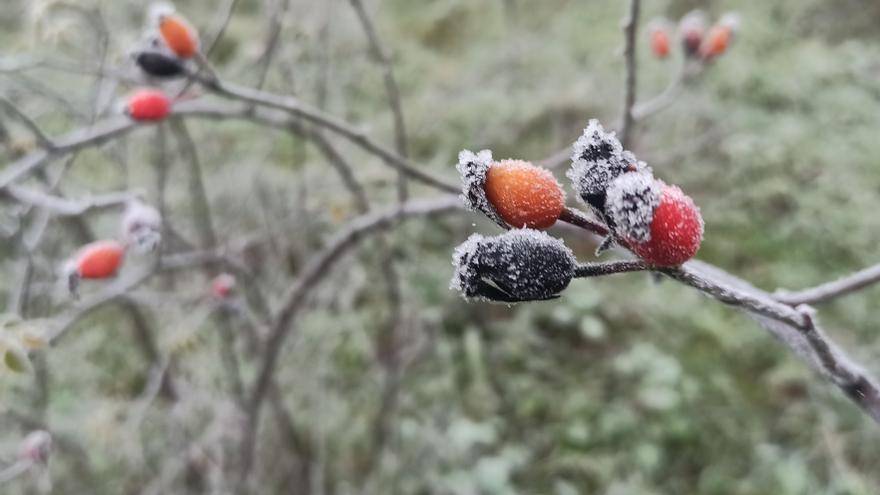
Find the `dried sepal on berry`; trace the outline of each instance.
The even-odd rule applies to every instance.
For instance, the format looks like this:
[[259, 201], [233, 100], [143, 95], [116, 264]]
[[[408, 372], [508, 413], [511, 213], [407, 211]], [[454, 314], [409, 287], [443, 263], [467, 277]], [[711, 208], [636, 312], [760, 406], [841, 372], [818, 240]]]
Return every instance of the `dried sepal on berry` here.
[[679, 23], [678, 32], [686, 57], [693, 58], [699, 54], [700, 49], [707, 26], [707, 18], [705, 13], [700, 10], [694, 10], [683, 16]]
[[464, 150], [459, 153], [457, 168], [462, 180], [462, 192], [461, 199], [467, 208], [475, 212], [481, 212], [503, 228], [508, 228], [508, 226], [491, 204], [486, 194], [485, 186], [489, 170], [493, 163], [491, 150], [484, 150], [474, 153], [468, 150]]
[[161, 242], [162, 221], [160, 214], [157, 209], [136, 198], [127, 202], [121, 225], [121, 232], [125, 245], [140, 253], [152, 252]]
[[553, 299], [568, 286], [574, 274], [576, 263], [573, 253], [561, 240], [551, 237], [544, 232], [527, 229], [515, 229], [491, 238], [476, 233], [455, 249], [453, 256], [454, 274], [449, 288], [462, 292], [463, 298], [508, 303]]
[[608, 218], [613, 222], [616, 232], [630, 241], [642, 242], [650, 240], [652, 223], [654, 211], [659, 204], [663, 186], [648, 173], [629, 173], [621, 176], [614, 180], [608, 190], [606, 201], [606, 210]]
[[592, 119], [580, 138], [573, 145], [572, 165], [567, 174], [580, 198], [597, 212], [604, 213], [606, 191], [612, 181], [624, 173], [635, 171], [646, 171], [650, 170], [644, 162], [640, 162], [631, 152], [624, 150], [615, 133], [606, 131], [597, 120]]

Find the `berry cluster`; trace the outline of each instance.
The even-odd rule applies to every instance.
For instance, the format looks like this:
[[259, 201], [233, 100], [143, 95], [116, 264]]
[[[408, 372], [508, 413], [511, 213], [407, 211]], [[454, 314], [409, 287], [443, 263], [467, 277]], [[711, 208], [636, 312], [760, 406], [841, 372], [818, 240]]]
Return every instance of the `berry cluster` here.
[[[190, 72], [189, 62], [199, 56], [199, 43], [197, 31], [181, 16], [175, 13], [174, 7], [169, 4], [162, 3], [152, 7], [149, 16], [146, 36], [139, 47], [133, 51], [132, 56], [135, 63], [151, 85], [187, 76]], [[129, 96], [125, 108], [126, 114], [136, 121], [158, 121], [168, 116], [171, 110], [171, 100], [162, 90], [154, 88], [144, 88], [136, 91]]]
[[[463, 182], [462, 200], [469, 209], [484, 214], [508, 232], [492, 237], [475, 234], [455, 250], [453, 257], [454, 273], [450, 288], [459, 290], [465, 298], [511, 303], [555, 298], [577, 275], [579, 266], [573, 254], [561, 241], [535, 229], [547, 229], [560, 219], [565, 211], [564, 192], [550, 171], [520, 160], [494, 161], [490, 150], [475, 153], [465, 150], [460, 153], [457, 167]], [[583, 134], [573, 146], [572, 166], [567, 173], [578, 196], [608, 228], [609, 234], [603, 247], [617, 243], [629, 249], [648, 264], [659, 267], [672, 267], [680, 265], [695, 255], [702, 241], [703, 223], [698, 208], [679, 188], [655, 179], [650, 168], [630, 151], [625, 150], [613, 132], [608, 132], [595, 120], [591, 120]]]
[[[718, 57], [727, 51], [740, 27], [740, 17], [733, 13], [726, 13], [713, 25], [709, 28], [708, 19], [705, 13], [699, 10], [694, 10], [682, 17], [678, 24], [677, 35], [685, 57], [703, 62], [708, 62]], [[672, 23], [666, 18], [655, 18], [649, 25], [649, 41], [652, 53], [658, 58], [665, 59], [670, 55], [672, 43], [673, 30]]]

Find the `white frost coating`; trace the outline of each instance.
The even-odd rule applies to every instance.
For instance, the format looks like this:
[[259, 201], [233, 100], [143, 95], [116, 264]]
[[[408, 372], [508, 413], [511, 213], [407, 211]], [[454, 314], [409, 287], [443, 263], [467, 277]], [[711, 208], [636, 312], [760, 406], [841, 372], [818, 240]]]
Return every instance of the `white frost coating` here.
[[509, 227], [499, 215], [486, 197], [485, 186], [487, 174], [493, 163], [493, 158], [490, 150], [483, 150], [477, 153], [466, 150], [462, 150], [459, 154], [459, 160], [456, 168], [461, 176], [462, 186], [462, 193], [460, 197], [467, 208], [475, 212], [481, 212], [505, 229]]
[[613, 181], [607, 192], [605, 207], [607, 214], [614, 223], [617, 232], [627, 239], [641, 243], [649, 241], [651, 237], [651, 226], [655, 209], [659, 206], [664, 185], [649, 174], [636, 172], [624, 174]]
[[176, 10], [173, 4], [165, 1], [160, 1], [151, 3], [147, 10], [147, 20], [149, 24], [157, 24], [163, 17], [175, 14]]
[[544, 232], [528, 229], [515, 229], [494, 237], [485, 237], [479, 234], [473, 234], [453, 252], [454, 274], [450, 283], [450, 289], [461, 291], [464, 298], [508, 303], [555, 298], [559, 292], [566, 288], [573, 275], [576, 261], [572, 252], [560, 239], [553, 238]]
[[729, 28], [733, 33], [737, 33], [741, 26], [741, 16], [737, 13], [733, 12], [730, 12], [723, 14], [719, 21], [719, 25]]
[[161, 241], [162, 219], [157, 209], [137, 199], [133, 199], [127, 203], [121, 224], [122, 238], [125, 244], [141, 252], [151, 251], [157, 247]]
[[573, 145], [572, 165], [567, 174], [579, 196], [587, 203], [589, 196], [604, 194], [611, 181], [629, 170], [650, 171], [646, 164], [638, 160], [631, 152], [624, 150], [615, 133], [606, 131], [597, 120], [591, 119], [583, 134]]

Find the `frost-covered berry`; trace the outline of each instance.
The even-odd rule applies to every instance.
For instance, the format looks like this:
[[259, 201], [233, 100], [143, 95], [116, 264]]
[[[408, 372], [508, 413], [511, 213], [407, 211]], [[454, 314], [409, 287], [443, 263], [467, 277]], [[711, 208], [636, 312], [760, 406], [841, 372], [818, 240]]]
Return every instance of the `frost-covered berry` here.
[[726, 52], [731, 40], [731, 30], [725, 26], [715, 25], [709, 32], [700, 47], [700, 55], [703, 60], [709, 60], [719, 56]]
[[161, 242], [162, 221], [158, 210], [138, 199], [132, 199], [126, 205], [121, 224], [121, 232], [124, 243], [142, 253], [154, 250]]
[[616, 234], [626, 240], [634, 253], [647, 262], [657, 266], [678, 266], [693, 257], [699, 249], [702, 239], [704, 227], [701, 215], [693, 200], [687, 196], [676, 186], [669, 186], [645, 174], [628, 174], [616, 180], [609, 190], [607, 210], [609, 217], [614, 220]]
[[122, 243], [112, 240], [104, 240], [90, 243], [80, 248], [77, 252], [65, 265], [63, 270], [68, 282], [68, 288], [72, 296], [77, 296], [80, 279], [102, 279], [109, 278], [115, 275], [122, 263], [125, 255], [125, 247]]
[[127, 100], [126, 113], [132, 119], [138, 121], [158, 121], [163, 119], [169, 115], [171, 107], [171, 101], [162, 91], [154, 89], [140, 89], [131, 94]]
[[236, 280], [234, 276], [228, 273], [222, 273], [211, 279], [211, 293], [213, 297], [219, 300], [225, 300], [232, 294], [236, 286]]
[[669, 22], [665, 19], [659, 18], [653, 20], [649, 26], [649, 39], [652, 52], [657, 58], [664, 59], [668, 57], [670, 50], [670, 35]]
[[186, 72], [184, 64], [177, 58], [159, 50], [144, 50], [133, 54], [134, 61], [143, 72], [150, 76], [158, 78], [172, 78], [184, 76]]
[[476, 153], [465, 150], [460, 153], [457, 168], [461, 174], [463, 185], [462, 198], [468, 208], [485, 214], [504, 228], [517, 228], [524, 227], [542, 229], [554, 224], [564, 209], [564, 193], [560, 185], [549, 171], [521, 160], [506, 160], [494, 162], [490, 151], [486, 150]]
[[112, 277], [117, 271], [123, 260], [125, 252], [125, 248], [120, 242], [112, 240], [104, 240], [90, 243], [82, 247], [77, 253], [74, 259], [74, 267], [75, 273], [79, 278], [86, 279], [100, 279]]
[[527, 301], [553, 299], [568, 286], [574, 274], [576, 262], [572, 252], [561, 240], [551, 237], [544, 232], [526, 229], [515, 229], [494, 237], [485, 237], [476, 233], [454, 250], [453, 264], [456, 268], [449, 288], [461, 291], [464, 298], [511, 303]]
[[37, 430], [29, 433], [22, 441], [19, 448], [19, 458], [25, 461], [36, 464], [44, 465], [48, 462], [52, 449], [52, 438], [50, 434], [43, 430]]
[[719, 21], [708, 33], [700, 46], [700, 56], [707, 61], [724, 54], [728, 49], [733, 40], [735, 34], [738, 30], [740, 25], [740, 16], [734, 13], [726, 13]]
[[567, 174], [580, 198], [597, 212], [604, 213], [606, 191], [612, 181], [626, 172], [650, 170], [646, 164], [637, 160], [631, 152], [624, 150], [614, 132], [607, 132], [597, 120], [592, 119], [580, 138], [573, 145], [572, 165]]
[[700, 49], [706, 29], [707, 22], [705, 13], [699, 10], [694, 10], [685, 15], [680, 21], [678, 31], [686, 57], [695, 58], [699, 53]]

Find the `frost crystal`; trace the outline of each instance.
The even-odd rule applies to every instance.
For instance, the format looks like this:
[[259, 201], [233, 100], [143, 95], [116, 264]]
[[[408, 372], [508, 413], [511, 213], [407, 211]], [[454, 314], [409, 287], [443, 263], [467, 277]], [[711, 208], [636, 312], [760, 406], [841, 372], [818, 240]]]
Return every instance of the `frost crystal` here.
[[160, 244], [161, 240], [162, 221], [159, 212], [153, 207], [137, 199], [133, 199], [127, 203], [125, 212], [123, 216], [121, 229], [124, 242], [141, 253], [152, 251]]
[[609, 218], [613, 223], [617, 232], [627, 239], [638, 242], [648, 242], [651, 237], [651, 226], [655, 209], [659, 206], [663, 187], [662, 183], [656, 180], [648, 173], [641, 172], [625, 174], [615, 179], [608, 188], [605, 209]]
[[462, 193], [461, 197], [466, 207], [475, 212], [481, 212], [504, 228], [508, 228], [507, 224], [493, 207], [486, 196], [485, 187], [487, 173], [493, 162], [492, 153], [488, 150], [483, 150], [475, 154], [468, 150], [464, 150], [459, 153], [459, 160], [456, 167], [461, 176], [462, 184]]
[[583, 134], [573, 145], [572, 166], [567, 173], [580, 198], [598, 212], [603, 213], [606, 191], [611, 182], [616, 178], [629, 171], [651, 171], [645, 163], [639, 161], [631, 152], [624, 150], [614, 132], [607, 132], [597, 120], [591, 119]]
[[527, 229], [515, 229], [494, 237], [486, 237], [475, 233], [454, 250], [453, 256], [454, 274], [449, 288], [461, 291], [465, 299], [472, 299], [512, 303], [556, 298], [568, 285], [573, 275], [576, 263], [573, 253], [561, 240], [551, 237], [544, 232]]

